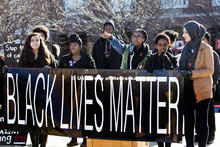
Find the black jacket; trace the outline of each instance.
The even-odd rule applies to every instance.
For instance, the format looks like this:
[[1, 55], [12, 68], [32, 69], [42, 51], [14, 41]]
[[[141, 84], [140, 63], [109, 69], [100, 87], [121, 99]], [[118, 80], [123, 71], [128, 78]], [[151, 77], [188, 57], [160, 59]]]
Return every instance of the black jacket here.
[[[24, 64], [26, 65], [22, 64], [24, 65], [19, 64], [19, 67], [24, 67], [33, 68], [31, 67], [36, 68], [43, 68], [47, 65], [41, 64], [42, 63], [38, 57], [35, 61], [34, 59], [34, 63]], [[58, 63], [57, 60], [55, 60], [54, 56], [50, 53], [49, 55], [51, 59], [50, 65], [47, 66], [50, 66], [52, 68], [57, 68], [58, 67]]]
[[170, 70], [174, 69], [177, 65], [177, 58], [173, 56], [173, 55], [168, 52], [167, 52], [163, 55], [162, 56], [158, 56], [158, 55], [157, 51], [156, 53], [150, 55], [150, 57], [147, 62], [145, 66], [145, 69], [149, 72], [153, 72], [154, 69], [161, 70]]
[[102, 38], [101, 36], [100, 39], [99, 37], [93, 46], [92, 56], [95, 61], [97, 69], [120, 69], [120, 68], [122, 57], [123, 56], [119, 54], [112, 46], [111, 51], [111, 52], [108, 58], [106, 58], [105, 53], [105, 45], [107, 41], [107, 40]]
[[86, 69], [94, 69], [96, 68], [95, 63], [92, 57], [90, 56], [92, 55], [88, 55], [81, 52], [81, 57], [76, 63], [72, 58], [72, 54], [70, 53], [66, 55], [63, 56], [60, 61], [59, 68], [77, 68], [81, 69], [79, 68]]

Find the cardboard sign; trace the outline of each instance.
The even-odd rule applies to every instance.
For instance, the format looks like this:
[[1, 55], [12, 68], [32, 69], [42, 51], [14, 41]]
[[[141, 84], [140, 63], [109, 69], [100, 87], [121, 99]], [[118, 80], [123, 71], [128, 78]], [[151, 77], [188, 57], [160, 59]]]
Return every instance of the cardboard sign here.
[[25, 132], [9, 131], [5, 128], [7, 128], [5, 125], [7, 124], [3, 121], [5, 121], [5, 118], [4, 117], [0, 117], [0, 145], [26, 145], [27, 137], [27, 133]]
[[4, 54], [5, 60], [5, 64], [11, 67], [16, 67], [19, 61], [21, 49], [22, 49], [22, 45], [20, 44], [4, 44], [3, 49], [4, 47]]

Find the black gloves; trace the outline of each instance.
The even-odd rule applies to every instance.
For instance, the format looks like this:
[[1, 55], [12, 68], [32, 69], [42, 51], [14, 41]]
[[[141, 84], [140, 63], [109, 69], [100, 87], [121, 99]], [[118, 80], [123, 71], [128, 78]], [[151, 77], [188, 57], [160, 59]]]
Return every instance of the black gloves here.
[[189, 79], [192, 74], [192, 72], [187, 70], [179, 70], [182, 76], [185, 78]]

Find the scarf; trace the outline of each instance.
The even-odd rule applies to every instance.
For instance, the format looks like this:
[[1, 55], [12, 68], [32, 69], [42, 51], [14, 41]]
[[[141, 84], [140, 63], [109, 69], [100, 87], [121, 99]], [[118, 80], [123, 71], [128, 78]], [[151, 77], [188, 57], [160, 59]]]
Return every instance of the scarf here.
[[180, 69], [183, 70], [193, 70], [194, 68], [196, 59], [198, 52], [202, 39], [203, 38], [206, 31], [203, 25], [202, 25], [195, 21], [190, 21], [183, 25], [187, 31], [191, 39], [192, 40], [188, 42], [183, 49], [180, 59], [179, 64]]

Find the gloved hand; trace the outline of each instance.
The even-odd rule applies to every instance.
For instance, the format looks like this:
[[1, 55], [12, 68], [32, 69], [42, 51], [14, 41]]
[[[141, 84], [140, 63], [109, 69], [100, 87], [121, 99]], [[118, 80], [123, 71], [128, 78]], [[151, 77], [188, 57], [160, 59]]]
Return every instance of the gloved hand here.
[[2, 68], [2, 74], [4, 74], [8, 72], [8, 66], [6, 65], [5, 64]]
[[180, 70], [180, 72], [184, 78], [185, 78], [189, 79], [192, 74], [192, 72], [187, 70]]
[[43, 67], [45, 68], [44, 69], [48, 70], [52, 68], [51, 67], [47, 65]]

